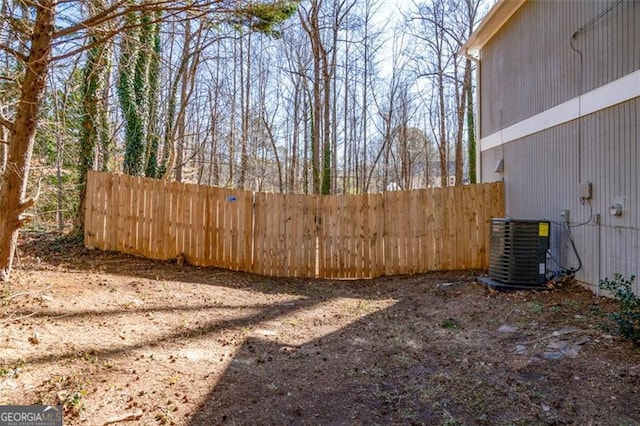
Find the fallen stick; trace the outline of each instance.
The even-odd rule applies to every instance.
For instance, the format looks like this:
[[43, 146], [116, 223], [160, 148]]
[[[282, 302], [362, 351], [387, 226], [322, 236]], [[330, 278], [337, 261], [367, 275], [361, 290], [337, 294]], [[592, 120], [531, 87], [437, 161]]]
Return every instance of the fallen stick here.
[[140, 410], [133, 413], [130, 413], [126, 414], [116, 417], [114, 417], [106, 421], [103, 425], [104, 426], [108, 425], [127, 421], [131, 421], [138, 420], [143, 416], [143, 412]]

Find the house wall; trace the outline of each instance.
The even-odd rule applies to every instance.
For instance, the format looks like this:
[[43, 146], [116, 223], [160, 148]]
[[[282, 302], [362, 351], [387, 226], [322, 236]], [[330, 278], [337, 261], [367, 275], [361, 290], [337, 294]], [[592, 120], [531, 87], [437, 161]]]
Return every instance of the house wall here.
[[[560, 210], [569, 208], [571, 225], [586, 224], [571, 228], [583, 264], [578, 279], [597, 288], [598, 281], [615, 273], [640, 275], [640, 173], [638, 165], [640, 158], [640, 97], [636, 94], [640, 88], [640, 75], [628, 85], [632, 98], [592, 113], [582, 113], [587, 96], [577, 101], [576, 118], [521, 137], [507, 137], [501, 142], [503, 130], [539, 114], [588, 92], [594, 97], [594, 90], [640, 70], [640, 2], [624, 0], [599, 19], [592, 21], [616, 1], [551, 2], [531, 0], [526, 2], [490, 41], [481, 49], [481, 112], [480, 133], [485, 143], [481, 143], [481, 179], [486, 182], [504, 179], [507, 215], [518, 218], [543, 218], [560, 222]], [[562, 266], [578, 266], [565, 230], [560, 224], [554, 224], [552, 236], [552, 254]], [[580, 202], [579, 187], [580, 182], [592, 182], [593, 196], [590, 202]], [[609, 207], [618, 200], [624, 204], [624, 214], [618, 218], [609, 214]], [[493, 170], [500, 159], [504, 159], [504, 173], [497, 173]], [[582, 55], [572, 49], [570, 41], [575, 32], [574, 46]], [[636, 292], [640, 295], [640, 286], [636, 285]]]
[[573, 45], [577, 51], [572, 50], [572, 35], [615, 2], [611, 0], [605, 1], [551, 1], [531, 0], [526, 2], [483, 48], [480, 53], [481, 67], [481, 138], [497, 131], [626, 75], [640, 68], [640, 2], [624, 0], [607, 14], [573, 37]]

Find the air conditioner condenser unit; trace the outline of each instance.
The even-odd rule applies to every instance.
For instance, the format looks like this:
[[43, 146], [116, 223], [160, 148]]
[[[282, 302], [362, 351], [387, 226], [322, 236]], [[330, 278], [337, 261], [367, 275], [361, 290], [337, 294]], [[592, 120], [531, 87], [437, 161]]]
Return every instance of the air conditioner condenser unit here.
[[489, 276], [481, 278], [477, 281], [487, 286], [496, 289], [546, 289], [546, 257], [549, 246], [550, 222], [542, 220], [529, 220], [506, 218], [496, 218], [491, 221]]

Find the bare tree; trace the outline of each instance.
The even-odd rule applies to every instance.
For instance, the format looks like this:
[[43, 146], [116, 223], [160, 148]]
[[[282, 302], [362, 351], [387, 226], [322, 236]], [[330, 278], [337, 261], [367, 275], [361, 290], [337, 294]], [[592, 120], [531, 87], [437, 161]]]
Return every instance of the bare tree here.
[[333, 157], [332, 148], [332, 125], [332, 116], [334, 100], [332, 96], [334, 90], [338, 43], [338, 35], [346, 18], [356, 2], [343, 0], [332, 2], [328, 11], [324, 11], [324, 0], [311, 0], [308, 10], [301, 7], [299, 14], [301, 23], [311, 45], [313, 62], [313, 76], [312, 80], [313, 90], [312, 151], [314, 193], [330, 194], [333, 180], [331, 176]]
[[[461, 46], [470, 35], [477, 21], [481, 0], [434, 0], [428, 4], [424, 3], [416, 5], [416, 13], [411, 17], [412, 26], [411, 33], [425, 47], [416, 51], [414, 55], [418, 74], [430, 80], [438, 101], [435, 106], [437, 130], [436, 136], [440, 157], [440, 180], [442, 185], [446, 185], [451, 172], [450, 165], [454, 166], [455, 185], [463, 184], [464, 171], [465, 140], [468, 146], [466, 152], [469, 163], [469, 178], [475, 181], [475, 137], [473, 130], [472, 62], [458, 54]], [[465, 120], [467, 125], [467, 130], [465, 135]], [[450, 151], [453, 147], [453, 159]]]

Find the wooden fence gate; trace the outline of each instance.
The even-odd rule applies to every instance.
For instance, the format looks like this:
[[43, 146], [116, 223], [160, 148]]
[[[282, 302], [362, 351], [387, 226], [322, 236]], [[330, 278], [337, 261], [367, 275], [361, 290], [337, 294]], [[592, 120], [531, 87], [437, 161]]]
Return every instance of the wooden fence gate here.
[[482, 269], [488, 267], [488, 255], [490, 218], [504, 216], [504, 195], [502, 182], [442, 188], [387, 192], [380, 194], [322, 196], [290, 194], [257, 193], [91, 171], [88, 176], [85, 218], [85, 246], [104, 250], [110, 250], [164, 260], [183, 255], [189, 263], [200, 266], [213, 266], [271, 276], [288, 277], [366, 278], [441, 270]]

